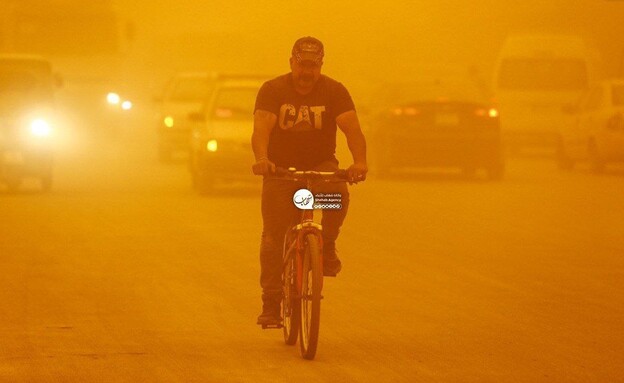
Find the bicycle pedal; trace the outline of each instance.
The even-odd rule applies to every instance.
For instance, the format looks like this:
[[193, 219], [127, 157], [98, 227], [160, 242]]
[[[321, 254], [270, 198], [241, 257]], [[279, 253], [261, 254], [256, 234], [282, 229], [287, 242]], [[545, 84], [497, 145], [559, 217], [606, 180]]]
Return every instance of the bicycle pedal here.
[[279, 329], [283, 328], [283, 326], [280, 322], [280, 324], [263, 324], [262, 327], [263, 331], [265, 329]]

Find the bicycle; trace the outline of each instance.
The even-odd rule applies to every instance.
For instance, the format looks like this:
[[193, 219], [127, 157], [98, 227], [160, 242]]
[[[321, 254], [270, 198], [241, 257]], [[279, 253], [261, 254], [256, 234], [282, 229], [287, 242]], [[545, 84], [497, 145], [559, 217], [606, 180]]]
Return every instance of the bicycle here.
[[[302, 210], [299, 221], [287, 231], [284, 241], [283, 252], [283, 273], [282, 277], [283, 291], [281, 310], [283, 323], [276, 326], [263, 325], [262, 328], [283, 328], [284, 341], [288, 345], [295, 345], [299, 336], [300, 350], [303, 359], [314, 359], [317, 347], [320, 324], [320, 305], [322, 297], [323, 277], [323, 259], [322, 226], [314, 221], [314, 209]], [[306, 181], [306, 189], [310, 190], [314, 181], [333, 182], [347, 182], [347, 172], [341, 169], [334, 172], [310, 171], [298, 171], [294, 169], [288, 169], [276, 168], [276, 178], [286, 179], [294, 181]]]

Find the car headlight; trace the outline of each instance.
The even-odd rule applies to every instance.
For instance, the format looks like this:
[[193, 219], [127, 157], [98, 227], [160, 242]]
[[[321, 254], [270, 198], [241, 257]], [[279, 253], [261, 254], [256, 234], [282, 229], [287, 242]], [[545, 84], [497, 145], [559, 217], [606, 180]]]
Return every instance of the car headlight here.
[[208, 141], [206, 147], [209, 152], [216, 152], [218, 148], [218, 145], [216, 140], [213, 139]]
[[172, 116], [166, 116], [164, 119], [164, 125], [169, 128], [172, 128], [174, 125], [174, 120]]
[[118, 105], [120, 102], [120, 97], [117, 93], [111, 92], [109, 93], [108, 93], [106, 98], [108, 103], [112, 105]]
[[43, 119], [39, 118], [32, 121], [30, 125], [30, 133], [35, 136], [40, 137], [47, 137], [51, 135], [52, 130], [48, 122]]
[[121, 108], [124, 110], [130, 110], [133, 106], [132, 102], [128, 100], [126, 100], [121, 103]]

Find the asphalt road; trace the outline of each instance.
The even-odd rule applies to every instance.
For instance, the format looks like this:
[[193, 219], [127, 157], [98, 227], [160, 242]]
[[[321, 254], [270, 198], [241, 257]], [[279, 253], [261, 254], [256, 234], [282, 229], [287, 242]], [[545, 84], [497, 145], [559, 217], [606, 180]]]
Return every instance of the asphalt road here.
[[572, 172], [559, 172], [551, 160], [540, 158], [511, 158], [506, 179], [499, 183], [465, 179], [455, 174], [421, 173], [395, 180], [371, 180], [351, 188], [352, 205], [339, 242], [344, 271], [325, 285], [319, 346], [315, 361], [303, 361], [297, 349], [283, 344], [281, 331], [259, 329], [254, 323], [260, 309], [258, 249], [261, 225], [257, 184], [226, 186], [214, 197], [195, 196], [182, 157], [170, 164], [157, 163], [154, 136], [146, 131], [120, 134], [115, 140], [74, 140], [62, 148], [56, 166], [53, 192], [41, 195], [33, 182], [15, 195], [0, 189], [0, 382], [601, 382], [624, 382], [624, 170], [614, 169], [598, 177], [582, 167]]

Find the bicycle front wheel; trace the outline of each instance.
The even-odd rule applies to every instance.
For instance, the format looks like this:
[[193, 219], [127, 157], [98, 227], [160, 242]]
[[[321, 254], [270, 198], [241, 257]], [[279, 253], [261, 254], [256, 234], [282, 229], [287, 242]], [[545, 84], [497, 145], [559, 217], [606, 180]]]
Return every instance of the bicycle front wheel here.
[[[282, 304], [283, 330], [284, 340], [287, 345], [293, 345], [296, 343], [300, 325], [301, 317], [301, 307], [299, 303], [297, 288], [297, 277], [296, 258], [294, 252], [284, 254], [285, 265], [283, 273], [283, 297]], [[285, 247], [289, 243], [285, 241]]]
[[302, 267], [301, 308], [300, 346], [302, 356], [306, 359], [313, 359], [316, 352], [318, 341], [320, 322], [320, 314], [321, 294], [323, 277], [321, 261], [320, 246], [320, 238], [313, 234], [308, 234], [305, 239], [305, 248]]

